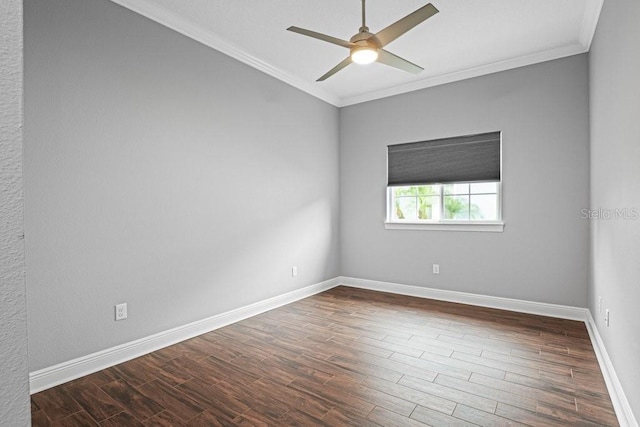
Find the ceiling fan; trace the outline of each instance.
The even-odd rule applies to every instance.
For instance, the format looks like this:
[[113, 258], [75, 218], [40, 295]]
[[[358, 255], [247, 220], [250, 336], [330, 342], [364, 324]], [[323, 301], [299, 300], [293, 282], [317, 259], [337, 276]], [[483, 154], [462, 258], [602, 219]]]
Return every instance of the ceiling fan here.
[[440, 11], [430, 3], [404, 17], [375, 34], [370, 33], [365, 20], [365, 0], [361, 0], [362, 4], [362, 25], [357, 33], [348, 41], [298, 27], [290, 26], [287, 30], [334, 44], [350, 49], [350, 56], [345, 59], [318, 79], [316, 81], [324, 81], [353, 62], [360, 64], [368, 64], [375, 61], [405, 71], [416, 74], [424, 69], [383, 49], [387, 45], [427, 19]]

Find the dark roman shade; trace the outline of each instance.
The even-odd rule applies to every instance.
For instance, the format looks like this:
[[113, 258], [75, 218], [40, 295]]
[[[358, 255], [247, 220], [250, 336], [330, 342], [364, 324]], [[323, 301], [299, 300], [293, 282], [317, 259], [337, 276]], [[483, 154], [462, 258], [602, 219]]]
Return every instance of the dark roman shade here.
[[426, 185], [439, 183], [501, 181], [501, 131], [480, 134], [440, 139], [418, 142], [392, 145], [388, 145], [388, 186]]

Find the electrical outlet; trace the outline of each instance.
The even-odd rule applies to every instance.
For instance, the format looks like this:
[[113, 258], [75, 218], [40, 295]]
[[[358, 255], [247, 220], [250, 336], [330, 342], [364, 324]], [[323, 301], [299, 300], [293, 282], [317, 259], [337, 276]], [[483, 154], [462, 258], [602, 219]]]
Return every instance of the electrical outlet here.
[[439, 264], [433, 264], [433, 274], [439, 274]]
[[610, 324], [610, 313], [609, 309], [606, 309], [605, 312], [605, 323], [608, 328]]
[[602, 311], [602, 298], [600, 295], [598, 298], [598, 312], [601, 313]]
[[298, 270], [296, 266], [293, 266], [291, 271], [292, 273], [292, 277], [296, 277], [298, 274]]
[[125, 303], [121, 303], [123, 304], [119, 304], [115, 305], [115, 319], [116, 321], [123, 320], [127, 318], [127, 304]]

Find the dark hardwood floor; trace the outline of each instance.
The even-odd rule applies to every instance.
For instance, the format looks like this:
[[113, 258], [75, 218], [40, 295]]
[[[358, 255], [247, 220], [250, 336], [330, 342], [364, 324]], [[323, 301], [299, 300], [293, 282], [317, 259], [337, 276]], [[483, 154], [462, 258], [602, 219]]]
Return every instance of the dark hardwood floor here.
[[31, 396], [33, 426], [216, 426], [221, 425], [264, 426], [306, 425], [403, 426], [601, 425], [612, 426], [618, 423], [584, 323], [348, 288], [339, 287]]

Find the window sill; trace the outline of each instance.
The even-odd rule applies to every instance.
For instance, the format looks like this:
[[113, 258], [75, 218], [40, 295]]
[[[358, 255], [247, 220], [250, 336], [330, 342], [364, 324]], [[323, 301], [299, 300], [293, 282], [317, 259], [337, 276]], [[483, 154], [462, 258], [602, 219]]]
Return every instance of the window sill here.
[[437, 231], [452, 231], [475, 232], [503, 232], [504, 226], [504, 222], [484, 222], [464, 223], [442, 222], [438, 223], [434, 222], [429, 223], [425, 222], [390, 222], [388, 220], [385, 224], [385, 229], [402, 230], [414, 230]]

